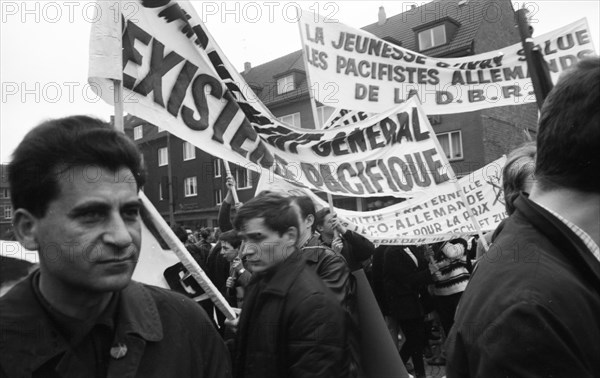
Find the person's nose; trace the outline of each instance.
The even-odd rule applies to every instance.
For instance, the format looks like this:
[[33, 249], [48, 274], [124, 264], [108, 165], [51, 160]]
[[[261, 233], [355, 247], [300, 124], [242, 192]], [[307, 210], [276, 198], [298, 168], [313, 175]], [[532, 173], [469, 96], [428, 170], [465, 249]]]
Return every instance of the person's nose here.
[[103, 239], [105, 243], [113, 245], [120, 249], [125, 248], [132, 244], [133, 240], [132, 236], [129, 229], [127, 225], [119, 213], [112, 215], [103, 236]]

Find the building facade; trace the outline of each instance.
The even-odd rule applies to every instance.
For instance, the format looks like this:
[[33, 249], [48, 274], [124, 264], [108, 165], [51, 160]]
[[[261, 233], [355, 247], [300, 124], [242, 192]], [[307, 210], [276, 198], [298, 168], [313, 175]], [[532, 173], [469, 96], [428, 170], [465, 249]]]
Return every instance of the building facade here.
[[[391, 43], [433, 57], [463, 57], [501, 49], [520, 42], [514, 11], [510, 0], [438, 0], [412, 8], [401, 14], [387, 17], [383, 8], [373, 15], [373, 22], [363, 29]], [[226, 192], [224, 167], [222, 161], [205, 153], [186, 142], [138, 119], [127, 117], [126, 131], [140, 147], [144, 155], [148, 176], [145, 193], [167, 221], [174, 221], [192, 229], [216, 226], [218, 206]], [[457, 175], [465, 175], [498, 158], [528, 140], [535, 140], [537, 113], [536, 104], [508, 106], [457, 114], [430, 115], [429, 119], [443, 148]], [[242, 75], [261, 101], [282, 121], [292, 126], [315, 129], [309, 94], [309, 85], [301, 49], [253, 68], [246, 62]], [[391, 197], [366, 199], [334, 197], [334, 204], [338, 207], [356, 210], [366, 210], [399, 201]], [[258, 174], [237, 167], [231, 167], [237, 182], [240, 201], [244, 202], [253, 197]], [[317, 121], [321, 126], [336, 109], [325, 104], [317, 104]]]
[[[219, 206], [226, 195], [226, 172], [223, 160], [212, 156], [207, 153], [155, 126], [133, 116], [125, 116], [125, 133], [133, 139], [142, 152], [147, 173], [147, 180], [143, 191], [167, 222], [180, 224], [189, 229], [195, 230], [205, 227], [218, 227], [217, 220]], [[259, 175], [244, 168], [230, 164], [231, 172], [237, 183], [237, 193], [240, 201], [244, 202], [253, 197], [255, 185]]]

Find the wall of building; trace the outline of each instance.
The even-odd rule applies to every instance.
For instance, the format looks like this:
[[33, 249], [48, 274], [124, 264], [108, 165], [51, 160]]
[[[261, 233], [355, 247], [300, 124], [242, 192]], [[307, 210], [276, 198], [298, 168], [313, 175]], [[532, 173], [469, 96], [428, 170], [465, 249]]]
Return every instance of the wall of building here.
[[483, 136], [483, 143], [485, 154], [484, 160], [486, 164], [509, 152], [513, 149], [526, 142], [531, 140], [535, 141], [536, 136], [537, 110], [537, 105], [534, 103], [524, 105], [499, 107], [487, 109], [481, 112]]
[[301, 127], [308, 129], [314, 129], [314, 121], [310, 101], [308, 95], [303, 96], [299, 97], [293, 101], [289, 101], [270, 108], [271, 112], [277, 117], [280, 117], [292, 114], [300, 111], [301, 117]]

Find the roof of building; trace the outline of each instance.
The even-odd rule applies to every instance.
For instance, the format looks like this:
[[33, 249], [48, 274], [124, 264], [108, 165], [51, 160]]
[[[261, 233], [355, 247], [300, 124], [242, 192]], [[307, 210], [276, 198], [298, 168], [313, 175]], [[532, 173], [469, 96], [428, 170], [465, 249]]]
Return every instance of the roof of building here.
[[[455, 33], [447, 44], [424, 51], [427, 56], [439, 56], [450, 55], [462, 51], [462, 56], [471, 47], [477, 32], [487, 12], [500, 9], [492, 6], [490, 0], [436, 0], [387, 18], [385, 23], [381, 25], [377, 22], [361, 28], [379, 37], [400, 43], [403, 48], [418, 52], [417, 33], [419, 27], [437, 24], [446, 20], [452, 22], [458, 26]], [[241, 74], [264, 104], [273, 106], [280, 102], [285, 102], [295, 97], [301, 97], [308, 92], [308, 83], [305, 75], [299, 75], [296, 89], [283, 95], [277, 95], [277, 78], [280, 74], [297, 70], [304, 73], [304, 64], [302, 56], [302, 49], [252, 68]]]
[[500, 8], [490, 5], [494, 2], [487, 0], [435, 0], [388, 18], [384, 25], [380, 25], [376, 22], [361, 28], [381, 38], [391, 37], [401, 42], [401, 46], [411, 51], [419, 51], [415, 29], [427, 25], [433, 26], [444, 20], [452, 20], [459, 26], [455, 34], [446, 44], [424, 51], [425, 56], [441, 56], [470, 47], [482, 22], [488, 11], [492, 12]]

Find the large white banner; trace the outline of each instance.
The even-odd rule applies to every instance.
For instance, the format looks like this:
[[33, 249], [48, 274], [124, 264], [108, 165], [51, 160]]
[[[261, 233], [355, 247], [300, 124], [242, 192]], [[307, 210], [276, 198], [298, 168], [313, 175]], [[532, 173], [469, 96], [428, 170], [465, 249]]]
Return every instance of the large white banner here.
[[[90, 81], [107, 103], [114, 103], [112, 79], [122, 74], [124, 90], [123, 103], [125, 111], [152, 123], [189, 142], [208, 153], [252, 170], [269, 175], [276, 174], [308, 188], [340, 195], [412, 197], [430, 188], [449, 185], [448, 163], [443, 152], [437, 150], [432, 129], [416, 98], [400, 104], [365, 121], [330, 130], [308, 130], [289, 127], [276, 120], [256, 97], [227, 60], [200, 20], [190, 2], [164, 2], [159, 7], [150, 2], [135, 2], [137, 12], [123, 12], [122, 66], [107, 68], [105, 64], [114, 64], [115, 49], [122, 51], [117, 38], [99, 38], [115, 32], [114, 12], [104, 12], [92, 33], [90, 61]], [[122, 10], [128, 9], [127, 2], [122, 2]]]
[[[316, 99], [327, 106], [377, 113], [401, 103], [414, 94], [420, 96], [426, 114], [445, 114], [467, 112], [486, 108], [535, 102], [535, 96], [521, 44], [515, 44], [499, 50], [477, 55], [459, 58], [433, 58], [403, 48], [381, 39], [363, 30], [355, 29], [338, 22], [333, 22], [313, 13], [303, 10], [301, 14], [300, 25], [304, 51], [308, 60], [307, 68]], [[587, 55], [595, 55], [591, 34], [585, 18], [564, 27], [534, 38], [534, 43], [540, 46], [550, 69], [552, 79], [555, 83], [560, 73]]]
[[[378, 210], [363, 212], [335, 209], [344, 226], [369, 238], [373, 243], [390, 245], [407, 244], [427, 244], [442, 241], [477, 232], [472, 224], [471, 217], [455, 185], [441, 189], [431, 189], [421, 196]], [[502, 157], [457, 181], [483, 232], [492, 231], [506, 216], [502, 186], [502, 171], [506, 158]], [[281, 179], [261, 177], [257, 189], [257, 193], [263, 190], [277, 191], [291, 196], [306, 195], [312, 198], [317, 209], [330, 206], [315, 194]]]

